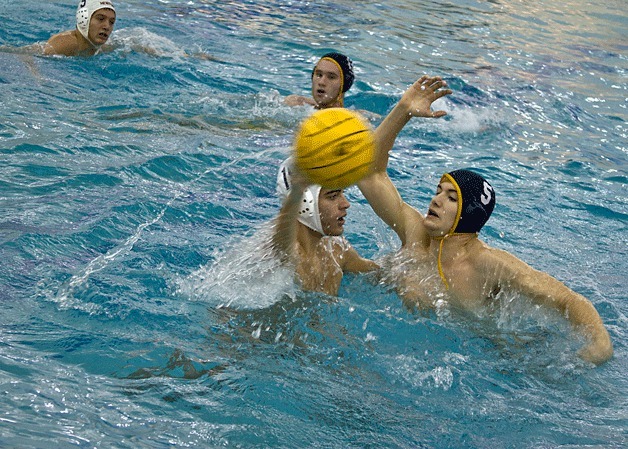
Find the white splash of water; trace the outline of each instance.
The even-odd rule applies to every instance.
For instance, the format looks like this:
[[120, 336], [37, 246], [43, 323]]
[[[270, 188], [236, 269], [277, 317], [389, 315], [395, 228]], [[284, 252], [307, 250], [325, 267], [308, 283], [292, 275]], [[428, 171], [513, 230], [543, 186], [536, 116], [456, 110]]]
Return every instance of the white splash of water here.
[[113, 33], [108, 43], [111, 46], [115, 49], [119, 49], [126, 52], [141, 52], [160, 57], [184, 57], [187, 55], [185, 51], [172, 41], [164, 37], [158, 35], [142, 27], [132, 27], [118, 30]]
[[270, 246], [271, 226], [266, 226], [250, 237], [244, 239], [226, 251], [219, 253], [210, 265], [202, 267], [186, 278], [178, 281], [177, 292], [193, 300], [206, 302], [218, 307], [226, 307], [242, 310], [267, 308], [287, 295], [293, 298], [295, 294], [294, 269], [281, 263], [275, 256]]
[[[450, 132], [463, 134], [474, 133], [481, 133], [493, 129], [502, 127], [505, 121], [504, 114], [500, 114], [496, 111], [492, 109], [475, 107], [471, 108], [467, 107], [459, 107], [441, 99], [433, 104], [433, 110], [446, 110], [449, 120], [446, 125]], [[438, 125], [443, 127], [443, 124]]]

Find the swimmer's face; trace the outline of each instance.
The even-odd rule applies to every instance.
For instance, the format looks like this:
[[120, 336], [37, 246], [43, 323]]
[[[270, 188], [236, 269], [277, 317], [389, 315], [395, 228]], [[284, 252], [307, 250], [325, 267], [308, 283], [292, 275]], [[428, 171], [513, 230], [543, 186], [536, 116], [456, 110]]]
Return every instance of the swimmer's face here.
[[449, 182], [441, 182], [438, 186], [435, 194], [430, 203], [428, 211], [424, 221], [425, 226], [432, 237], [443, 236], [450, 232], [454, 224], [458, 209], [458, 194], [453, 184]]
[[336, 190], [321, 188], [319, 195], [319, 210], [322, 227], [326, 235], [333, 236], [337, 236], [342, 235], [344, 228], [346, 212], [350, 205], [345, 196], [343, 190]]
[[116, 14], [113, 10], [106, 8], [95, 11], [90, 20], [88, 36], [90, 41], [96, 45], [103, 45], [108, 39], [113, 31], [114, 26], [116, 19]]
[[334, 62], [324, 59], [317, 64], [314, 70], [312, 77], [312, 96], [316, 103], [318, 108], [321, 109], [339, 106], [338, 101], [341, 90], [342, 77], [339, 68]]

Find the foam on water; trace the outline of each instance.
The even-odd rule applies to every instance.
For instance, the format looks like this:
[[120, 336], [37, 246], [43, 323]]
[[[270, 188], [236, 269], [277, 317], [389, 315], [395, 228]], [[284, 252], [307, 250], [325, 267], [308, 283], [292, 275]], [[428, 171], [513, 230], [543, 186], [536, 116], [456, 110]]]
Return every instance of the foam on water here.
[[282, 265], [270, 246], [272, 227], [269, 225], [251, 236], [242, 238], [239, 242], [231, 242], [228, 249], [216, 252], [211, 263], [199, 269], [186, 278], [178, 282], [178, 292], [193, 300], [201, 301], [217, 308], [226, 307], [238, 310], [255, 309], [263, 309], [271, 306], [286, 296], [295, 298], [294, 268]]
[[107, 43], [115, 49], [124, 53], [139, 52], [143, 52], [158, 57], [176, 57], [180, 58], [188, 56], [186, 51], [169, 39], [163, 36], [161, 36], [142, 27], [129, 27], [114, 31]]

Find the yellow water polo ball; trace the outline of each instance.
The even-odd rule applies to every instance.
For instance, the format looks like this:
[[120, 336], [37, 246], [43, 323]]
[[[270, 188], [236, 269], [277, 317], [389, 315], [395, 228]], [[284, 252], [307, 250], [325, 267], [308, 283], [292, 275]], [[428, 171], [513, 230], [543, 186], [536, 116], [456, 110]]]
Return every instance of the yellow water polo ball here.
[[317, 184], [329, 189], [338, 189], [345, 188], [356, 183], [370, 172], [375, 154], [375, 144], [374, 135], [370, 125], [359, 113], [342, 108], [329, 108], [317, 111], [302, 122], [296, 134], [295, 147], [295, 164], [300, 170], [313, 184]]

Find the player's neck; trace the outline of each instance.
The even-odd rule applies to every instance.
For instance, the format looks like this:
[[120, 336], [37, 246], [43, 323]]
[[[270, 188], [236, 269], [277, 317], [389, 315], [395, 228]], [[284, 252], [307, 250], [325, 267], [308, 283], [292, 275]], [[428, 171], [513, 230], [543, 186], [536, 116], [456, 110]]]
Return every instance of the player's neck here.
[[478, 240], [478, 235], [475, 233], [464, 233], [460, 234], [447, 235], [443, 237], [432, 238], [430, 244], [430, 251], [436, 258], [441, 250], [440, 258], [444, 260], [452, 259], [466, 251], [468, 245], [473, 242]]
[[324, 236], [318, 232], [313, 230], [299, 222], [298, 221], [297, 235], [297, 239], [299, 244], [304, 252], [308, 254], [314, 254], [319, 246], [321, 240]]
[[74, 30], [78, 44], [78, 48], [77, 53], [80, 55], [93, 55], [98, 51], [99, 47], [95, 45], [81, 34], [78, 30]]
[[341, 108], [345, 107], [344, 106], [343, 96], [341, 94], [333, 103], [329, 103], [324, 105], [316, 105], [316, 109], [340, 108]]

